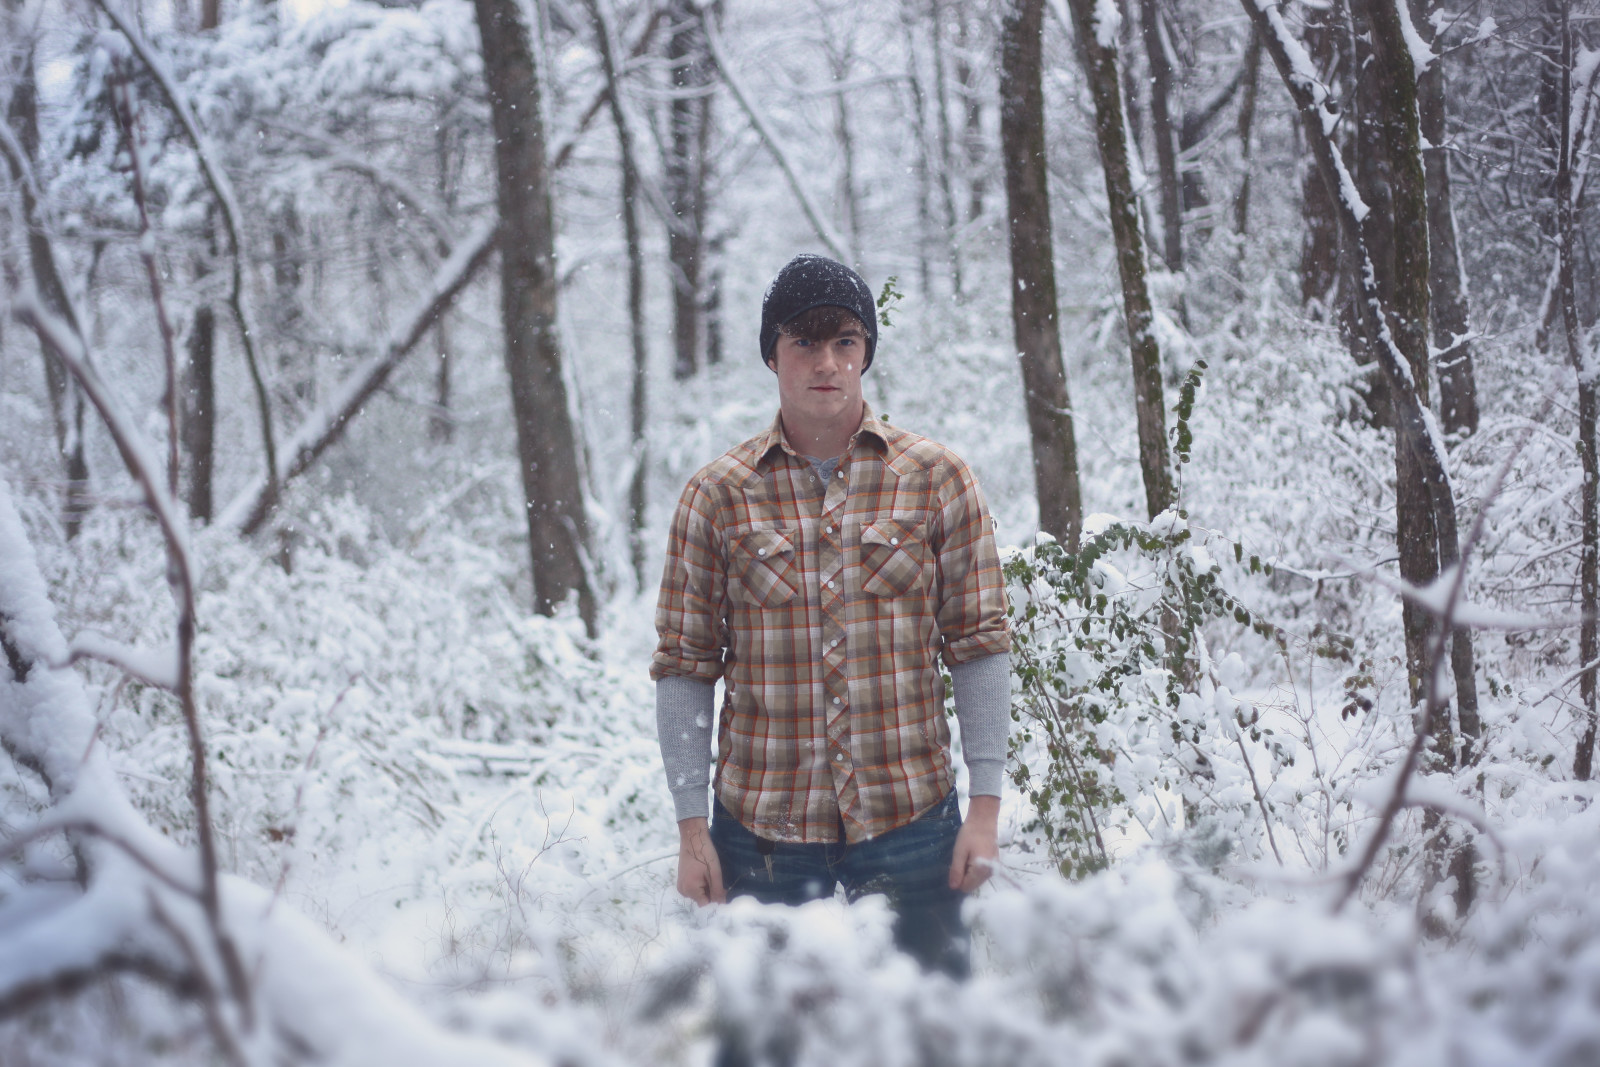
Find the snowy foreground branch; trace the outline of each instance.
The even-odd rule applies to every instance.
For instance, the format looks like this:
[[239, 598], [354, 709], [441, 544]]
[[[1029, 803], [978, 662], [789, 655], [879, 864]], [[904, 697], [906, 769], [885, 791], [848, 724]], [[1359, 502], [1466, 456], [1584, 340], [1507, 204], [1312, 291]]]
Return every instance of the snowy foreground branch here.
[[[0, 483], [0, 747], [47, 786], [50, 807], [33, 828], [0, 842], [0, 860], [20, 852], [32, 877], [6, 887], [0, 906], [0, 1017], [12, 1015], [47, 998], [69, 994], [112, 974], [135, 974], [202, 1003], [210, 1013], [221, 1009], [226, 979], [202, 908], [198, 857], [153, 829], [131, 805], [96, 739], [96, 724], [82, 683], [72, 670], [51, 667], [70, 656], [7, 483]], [[256, 1023], [228, 1057], [251, 1064], [300, 1059], [336, 1064], [531, 1064], [539, 1059], [440, 1029], [314, 925], [258, 886], [224, 875], [218, 881], [220, 917], [252, 981]], [[71, 851], [45, 847], [63, 836]], [[16, 824], [18, 813], [7, 812], [6, 825]]]

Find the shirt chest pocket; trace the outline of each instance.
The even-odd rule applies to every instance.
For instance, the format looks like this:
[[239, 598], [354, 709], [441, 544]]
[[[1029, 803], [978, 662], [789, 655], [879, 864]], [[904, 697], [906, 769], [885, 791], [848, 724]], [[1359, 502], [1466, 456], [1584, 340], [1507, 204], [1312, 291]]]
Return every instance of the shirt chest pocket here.
[[798, 592], [800, 581], [793, 542], [785, 531], [764, 529], [732, 534], [730, 541], [730, 567], [746, 600], [762, 607], [776, 607], [791, 601]]
[[925, 542], [926, 524], [910, 520], [884, 519], [861, 527], [862, 592], [882, 597], [904, 596], [921, 584], [926, 551]]

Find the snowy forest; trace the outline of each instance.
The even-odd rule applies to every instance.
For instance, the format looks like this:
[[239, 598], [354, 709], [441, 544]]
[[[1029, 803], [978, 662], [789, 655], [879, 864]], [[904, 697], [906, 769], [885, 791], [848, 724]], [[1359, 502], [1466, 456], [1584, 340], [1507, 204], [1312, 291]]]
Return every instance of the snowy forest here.
[[[706, 1064], [733, 1034], [771, 1065], [1583, 1065], [1600, 1063], [1600, 787], [1595, 786], [1600, 603], [1600, 209], [1588, 194], [1600, 117], [1600, 2], [1560, 0], [0, 0], [0, 1064]], [[895, 952], [884, 900], [695, 906], [674, 891], [677, 837], [648, 676], [668, 522], [691, 474], [773, 422], [778, 392], [756, 344], [764, 286], [805, 250], [855, 266], [877, 295], [881, 340], [863, 385], [870, 410], [958, 452], [983, 483], [1005, 567], [1013, 641], [1012, 716], [997, 875], [967, 903], [976, 973], [960, 984]]]

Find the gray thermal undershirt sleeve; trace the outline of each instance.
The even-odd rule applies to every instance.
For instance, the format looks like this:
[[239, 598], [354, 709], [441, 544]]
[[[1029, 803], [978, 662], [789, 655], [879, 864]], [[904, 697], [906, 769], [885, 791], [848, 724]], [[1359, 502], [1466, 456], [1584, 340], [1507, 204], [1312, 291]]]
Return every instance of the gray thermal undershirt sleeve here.
[[969, 795], [1001, 795], [1010, 720], [1010, 679], [1009, 652], [1002, 652], [950, 667], [956, 716], [959, 723], [965, 763], [969, 774]]
[[673, 798], [677, 820], [709, 816], [708, 790], [710, 775], [714, 683], [680, 676], [667, 675], [656, 681], [656, 715], [659, 741], [670, 792]]

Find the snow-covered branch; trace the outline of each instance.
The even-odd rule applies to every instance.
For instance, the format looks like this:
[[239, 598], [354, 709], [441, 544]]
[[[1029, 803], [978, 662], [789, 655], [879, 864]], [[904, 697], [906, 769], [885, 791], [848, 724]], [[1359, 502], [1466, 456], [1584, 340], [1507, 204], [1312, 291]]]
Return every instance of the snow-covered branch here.
[[69, 652], [65, 660], [52, 666], [67, 667], [87, 659], [100, 661], [116, 667], [131, 677], [146, 684], [169, 691], [177, 691], [179, 677], [177, 648], [173, 646], [157, 649], [142, 649], [127, 645], [93, 631], [86, 631], [73, 638]]
[[845, 250], [845, 243], [832, 231], [809, 193], [799, 179], [797, 171], [769, 124], [735, 74], [723, 47], [709, 7], [705, 7], [700, 13], [709, 49], [717, 70], [778, 165], [812, 227], [830, 255], [841, 262], [849, 262], [852, 258]]
[[380, 353], [351, 373], [323, 406], [311, 414], [287, 441], [274, 479], [258, 479], [226, 507], [218, 521], [247, 535], [263, 524], [275, 501], [277, 489], [309, 468], [324, 451], [341, 437], [348, 423], [383, 384], [488, 259], [498, 240], [497, 224], [487, 222], [478, 232], [460, 243], [452, 257], [439, 268], [428, 294]]
[[259, 336], [245, 283], [241, 211], [234, 189], [170, 69], [144, 38], [136, 25], [110, 0], [94, 1], [124, 36], [158, 85], [191, 141], [203, 175], [218, 204], [229, 240], [231, 268], [229, 305], [236, 322], [256, 398], [270, 496], [276, 498], [277, 451], [272, 421], [270, 400], [257, 347]]
[[218, 880], [219, 920], [250, 975], [256, 1026], [246, 1031], [242, 1015], [225, 1001], [229, 966], [216, 947], [196, 884], [196, 856], [153, 829], [130, 805], [103, 750], [91, 743], [97, 729], [88, 697], [74, 671], [51, 667], [68, 653], [8, 484], [0, 479], [0, 642], [7, 652], [0, 666], [0, 746], [48, 783], [52, 807], [32, 832], [0, 842], [6, 850], [55, 832], [68, 835], [82, 866], [79, 879], [27, 881], [0, 901], [0, 1018], [12, 1015], [47, 998], [69, 995], [112, 974], [132, 974], [158, 983], [181, 997], [204, 1000], [208, 987], [215, 996], [207, 1008], [219, 1047], [234, 1050], [238, 1061], [265, 1063], [301, 1060], [335, 1064], [431, 1065], [457, 1063], [532, 1067], [543, 1061], [492, 1043], [443, 1031], [319, 928], [257, 886], [226, 875]]

